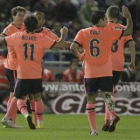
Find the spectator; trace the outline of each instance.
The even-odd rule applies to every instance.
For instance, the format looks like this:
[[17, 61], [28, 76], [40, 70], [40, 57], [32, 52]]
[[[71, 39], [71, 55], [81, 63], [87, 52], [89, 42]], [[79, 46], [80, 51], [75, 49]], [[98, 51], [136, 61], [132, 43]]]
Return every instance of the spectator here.
[[75, 19], [73, 22], [73, 24], [71, 28], [70, 30], [69, 28], [69, 32], [68, 35], [69, 41], [73, 40], [75, 37], [75, 36], [78, 32], [80, 30], [83, 28], [81, 21], [79, 19]]
[[60, 30], [62, 26], [61, 22], [57, 21], [56, 20], [53, 24], [52, 32], [58, 36], [59, 38], [61, 34], [60, 35]]
[[42, 81], [44, 82], [48, 82], [46, 81], [51, 82], [55, 81], [51, 70], [49, 70], [44, 67], [44, 63], [42, 61]]
[[52, 71], [45, 68], [44, 67], [42, 74], [42, 78], [43, 82], [48, 82], [46, 81], [51, 82], [55, 81], [53, 75], [52, 76]]
[[101, 9], [105, 9], [105, 1], [103, 0], [97, 0], [98, 4], [98, 7]]
[[140, 33], [139, 31], [139, 36], [136, 43], [136, 51], [139, 52], [140, 52]]
[[57, 20], [63, 23], [63, 25], [69, 26], [70, 25], [71, 25], [73, 20], [78, 17], [78, 11], [75, 5], [74, 5], [69, 1], [71, 0], [63, 0], [62, 2], [58, 3], [58, 5], [56, 7], [56, 12], [55, 10], [56, 14], [56, 20]]
[[2, 22], [0, 22], [0, 32], [2, 32], [5, 27], [5, 24]]
[[128, 7], [130, 11], [132, 17], [133, 23], [134, 24], [133, 27], [133, 36], [139, 28], [140, 26], [140, 0], [135, 0], [131, 3], [132, 4], [128, 6], [130, 7]]
[[[60, 30], [62, 26], [61, 22], [57, 21], [56, 20], [53, 24], [52, 32], [55, 34], [59, 37], [60, 37]], [[69, 38], [67, 34], [65, 39], [66, 41], [70, 39]]]
[[79, 83], [83, 82], [83, 80], [84, 76], [82, 71], [80, 70], [78, 70], [78, 60], [76, 59], [72, 59], [70, 63], [70, 67], [66, 70], [63, 72], [62, 81], [63, 82], [79, 82]]
[[[11, 16], [10, 11], [11, 13], [12, 4], [9, 2], [4, 0], [0, 0], [0, 22], [4, 23], [1, 25], [3, 26], [4, 24], [4, 28], [8, 23], [7, 22], [8, 20]], [[4, 29], [3, 27], [2, 31]]]
[[54, 1], [50, 0], [39, 0], [35, 5], [33, 9], [33, 11], [37, 11], [35, 10], [40, 11], [44, 13], [46, 17], [45, 16], [46, 21], [46, 25], [48, 28], [52, 28], [53, 21], [55, 17], [55, 6], [56, 6]]
[[70, 0], [71, 2], [72, 3], [78, 8], [86, 2], [86, 0]]
[[[136, 43], [140, 41], [140, 29], [138, 30], [136, 30], [136, 31], [133, 38], [135, 39], [133, 40], [137, 42]], [[140, 47], [140, 46], [139, 45], [139, 47]]]
[[91, 14], [93, 10], [98, 10], [98, 8], [95, 4], [95, 0], [86, 0], [86, 3], [85, 4], [81, 6], [80, 11], [80, 18], [82, 23], [84, 27], [88, 27], [92, 25], [91, 20], [90, 21]]
[[119, 9], [122, 5], [124, 0], [105, 0], [105, 5], [107, 9], [109, 6], [118, 5], [119, 7]]

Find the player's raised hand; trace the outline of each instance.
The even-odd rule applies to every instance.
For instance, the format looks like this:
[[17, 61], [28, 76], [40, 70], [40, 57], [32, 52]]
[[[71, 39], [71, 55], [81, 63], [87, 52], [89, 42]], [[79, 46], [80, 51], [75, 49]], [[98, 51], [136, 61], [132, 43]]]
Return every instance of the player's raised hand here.
[[126, 6], [122, 6], [122, 16], [125, 18], [131, 18], [131, 15], [127, 7]]
[[68, 28], [64, 26], [64, 27], [60, 29], [60, 33], [63, 35], [66, 35], [68, 32]]

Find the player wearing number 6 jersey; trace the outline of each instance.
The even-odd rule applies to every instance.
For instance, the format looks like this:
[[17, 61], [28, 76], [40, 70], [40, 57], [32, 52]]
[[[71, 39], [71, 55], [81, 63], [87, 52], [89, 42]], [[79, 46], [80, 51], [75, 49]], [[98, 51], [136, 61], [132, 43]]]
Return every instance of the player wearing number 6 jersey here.
[[[90, 27], [85, 29], [80, 30], [76, 36], [70, 48], [75, 55], [76, 56], [81, 60], [82, 56], [79, 52], [77, 48], [81, 46], [83, 49], [85, 54], [84, 59], [84, 68], [85, 76], [84, 74], [85, 81], [84, 81], [87, 97], [87, 103], [86, 107], [87, 111], [87, 115], [91, 129], [91, 135], [98, 135], [96, 124], [95, 100], [95, 97], [98, 89], [100, 89], [103, 95], [105, 101], [111, 113], [111, 118], [113, 119], [116, 115], [115, 111], [115, 107], [114, 103], [111, 98], [111, 95], [113, 91], [112, 74], [112, 70], [111, 51], [112, 43], [119, 39], [122, 35], [128, 35], [132, 34], [132, 30], [133, 26], [130, 14], [128, 10], [125, 6], [122, 8], [124, 17], [127, 18], [127, 26], [125, 30], [119, 29], [120, 30], [111, 27], [107, 27], [107, 19], [104, 11], [99, 10], [93, 12], [91, 18], [94, 27]], [[111, 133], [112, 126], [110, 126], [110, 131]]]
[[[122, 36], [120, 39], [114, 42], [111, 49], [112, 51], [112, 60], [113, 78], [113, 83], [114, 89], [119, 80], [124, 67], [124, 60], [125, 62], [124, 55], [124, 48], [127, 43], [129, 46], [131, 56], [131, 60], [130, 65], [131, 70], [135, 71], [135, 49], [134, 42], [132, 38], [132, 36]], [[110, 6], [107, 10], [106, 15], [107, 15], [108, 23], [108, 27], [112, 27], [118, 29], [125, 29], [126, 27], [119, 23], [118, 24], [118, 20], [120, 12], [118, 7], [114, 6]], [[112, 123], [112, 121], [110, 119], [110, 114], [107, 105], [105, 105], [105, 119], [104, 124], [102, 128], [103, 131], [108, 131], [110, 123]], [[119, 117], [117, 116], [116, 115], [115, 122], [116, 124], [119, 120]], [[112, 99], [114, 99], [114, 96], [112, 96]], [[113, 131], [115, 130], [115, 126], [114, 125], [114, 130], [111, 131]]]
[[[26, 119], [29, 125], [30, 129], [35, 129], [35, 125], [33, 124], [31, 116], [29, 116], [27, 109], [27, 107], [23, 99], [30, 93], [34, 95], [33, 96], [35, 101], [35, 109], [38, 113], [37, 120], [37, 125], [43, 126], [43, 110], [44, 112], [43, 106], [44, 106], [41, 101], [42, 83], [42, 69], [41, 64], [42, 58], [46, 49], [50, 49], [53, 47], [58, 48], [62, 48], [65, 36], [67, 33], [68, 29], [64, 26], [61, 30], [61, 36], [58, 42], [55, 41], [42, 34], [36, 33], [35, 32], [38, 22], [37, 18], [32, 15], [25, 18], [24, 23], [26, 27], [26, 31], [16, 33], [8, 37], [5, 37], [5, 41], [4, 40], [4, 38], [0, 38], [0, 42], [3, 46], [7, 45], [4, 42], [6, 42], [8, 47], [8, 49], [13, 48], [14, 48], [18, 60], [17, 71], [17, 78], [18, 78], [15, 89], [15, 97], [13, 97], [18, 99], [17, 104], [18, 108], [24, 116]], [[11, 127], [11, 124], [13, 127], [13, 125], [10, 119], [13, 113], [9, 112], [5, 116], [7, 120], [7, 125]], [[12, 106], [10, 106], [9, 111], [11, 108], [16, 109]]]

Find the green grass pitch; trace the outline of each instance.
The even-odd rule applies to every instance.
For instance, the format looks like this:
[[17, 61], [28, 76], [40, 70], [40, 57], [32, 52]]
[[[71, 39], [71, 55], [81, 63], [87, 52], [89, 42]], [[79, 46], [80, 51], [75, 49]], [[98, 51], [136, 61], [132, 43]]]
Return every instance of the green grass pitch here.
[[[120, 116], [121, 119], [117, 126], [117, 128], [115, 132], [111, 133], [107, 132], [103, 132], [101, 129], [103, 122], [103, 116], [98, 115], [97, 118], [97, 122], [99, 134], [98, 136], [90, 136], [89, 133], [89, 125], [87, 120], [86, 115], [50, 115], [44, 114], [44, 119], [45, 129], [42, 129], [30, 130], [23, 116], [19, 114], [17, 117], [17, 124], [23, 125], [24, 127], [20, 129], [4, 128], [3, 127], [1, 123], [0, 126], [0, 140], [94, 140], [140, 140], [140, 116]], [[0, 120], [3, 116], [3, 114], [0, 114]]]

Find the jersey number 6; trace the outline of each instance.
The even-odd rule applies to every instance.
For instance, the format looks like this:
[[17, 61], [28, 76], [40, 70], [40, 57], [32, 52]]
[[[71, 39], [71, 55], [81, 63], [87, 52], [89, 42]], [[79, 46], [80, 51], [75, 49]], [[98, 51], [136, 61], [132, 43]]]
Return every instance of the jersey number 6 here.
[[92, 57], [98, 57], [100, 54], [100, 48], [98, 46], [100, 42], [100, 41], [96, 39], [92, 39], [90, 42], [90, 53]]

